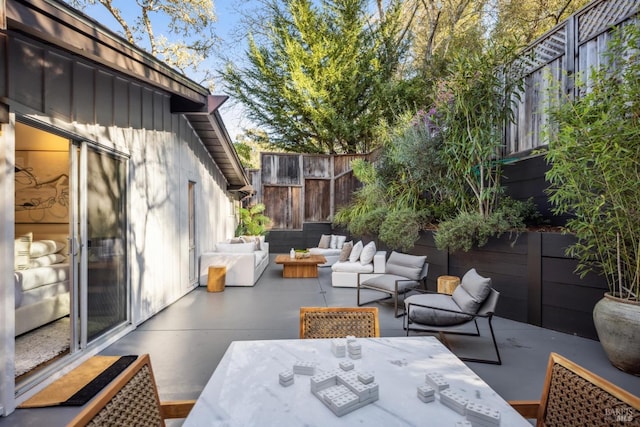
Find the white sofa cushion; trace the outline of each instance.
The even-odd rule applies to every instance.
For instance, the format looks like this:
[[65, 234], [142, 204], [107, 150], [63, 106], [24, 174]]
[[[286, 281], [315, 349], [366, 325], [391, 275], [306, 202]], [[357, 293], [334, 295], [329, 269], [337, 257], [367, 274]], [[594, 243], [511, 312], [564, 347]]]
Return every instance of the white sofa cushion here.
[[337, 272], [360, 273], [373, 273], [373, 263], [364, 264], [364, 265], [357, 261], [355, 262], [345, 261], [347, 262], [342, 262], [338, 261], [332, 265], [332, 271]]
[[261, 236], [253, 235], [249, 236], [247, 235], [245, 236], [240, 236], [240, 239], [245, 243], [254, 243], [256, 247], [256, 250], [263, 250], [265, 241], [265, 236]]
[[359, 260], [361, 253], [363, 249], [363, 245], [362, 241], [358, 241], [353, 247], [349, 256], [349, 262], [355, 262]]
[[250, 253], [255, 252], [256, 248], [255, 241], [250, 243], [216, 243], [216, 252], [231, 253]]
[[318, 248], [309, 248], [309, 253], [312, 255], [332, 256], [340, 255], [341, 250], [337, 249], [333, 249], [327, 248], [328, 249]]

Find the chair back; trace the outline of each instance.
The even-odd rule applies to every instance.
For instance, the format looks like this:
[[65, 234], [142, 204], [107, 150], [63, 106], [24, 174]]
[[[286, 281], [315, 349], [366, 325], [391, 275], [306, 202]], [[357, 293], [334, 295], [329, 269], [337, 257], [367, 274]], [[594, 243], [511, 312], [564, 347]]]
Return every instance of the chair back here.
[[489, 294], [485, 300], [479, 308], [477, 312], [478, 315], [486, 317], [495, 313], [495, 311], [499, 297], [500, 293], [492, 288]]
[[380, 337], [379, 329], [378, 307], [300, 307], [300, 338], [343, 338], [349, 335], [360, 337]]
[[88, 403], [84, 409], [67, 427], [84, 426], [130, 425], [132, 426], [149, 427], [165, 426], [162, 416], [160, 402], [155, 381], [151, 367], [149, 355], [145, 354], [141, 356], [127, 368], [96, 397]]
[[421, 271], [419, 280], [422, 281], [426, 279], [428, 272], [429, 267], [429, 263], [427, 262], [425, 262], [423, 266]]
[[542, 397], [538, 410], [537, 425], [557, 426], [583, 425], [587, 426], [624, 425], [638, 425], [640, 421], [640, 399], [626, 391], [559, 355], [555, 353], [551, 353], [549, 360]]

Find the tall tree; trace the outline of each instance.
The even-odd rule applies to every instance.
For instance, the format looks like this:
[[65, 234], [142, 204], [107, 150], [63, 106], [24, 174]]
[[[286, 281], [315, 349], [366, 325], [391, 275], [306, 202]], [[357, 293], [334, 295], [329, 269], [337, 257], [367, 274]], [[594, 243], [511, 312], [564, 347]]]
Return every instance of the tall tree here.
[[492, 33], [492, 38], [497, 41], [508, 39], [516, 42], [525, 47], [547, 31], [567, 18], [592, 0], [494, 0], [489, 2], [490, 7], [487, 11], [493, 18], [495, 24]]
[[421, 67], [431, 62], [434, 56], [446, 57], [451, 49], [463, 44], [466, 48], [482, 47], [483, 42], [482, 38], [483, 26], [483, 13], [487, 0], [408, 0], [403, 3], [403, 21], [410, 26], [413, 37], [411, 52], [417, 66]]
[[[137, 0], [133, 1], [129, 0], [69, 0], [70, 4], [80, 9], [100, 4], [111, 14], [121, 28], [122, 34], [129, 42], [146, 50], [169, 65], [190, 76], [198, 75], [201, 83], [212, 85], [212, 72], [203, 66], [204, 61], [212, 54], [218, 40], [214, 32], [214, 24], [216, 20], [213, 0]], [[117, 3], [126, 4], [135, 4], [136, 16], [125, 16]], [[155, 22], [159, 26], [165, 23], [162, 31], [156, 32]]]
[[338, 153], [368, 152], [375, 144], [375, 128], [382, 118], [390, 119], [397, 101], [396, 72], [405, 47], [400, 31], [399, 4], [395, 1], [385, 10], [384, 19], [374, 19], [368, 12], [368, 0], [323, 0], [317, 8], [312, 0], [271, 0], [266, 8], [266, 32], [255, 38], [250, 36], [245, 67], [229, 64], [223, 74], [229, 93], [246, 106], [248, 116], [255, 124], [268, 130], [270, 140], [276, 147], [295, 152]]

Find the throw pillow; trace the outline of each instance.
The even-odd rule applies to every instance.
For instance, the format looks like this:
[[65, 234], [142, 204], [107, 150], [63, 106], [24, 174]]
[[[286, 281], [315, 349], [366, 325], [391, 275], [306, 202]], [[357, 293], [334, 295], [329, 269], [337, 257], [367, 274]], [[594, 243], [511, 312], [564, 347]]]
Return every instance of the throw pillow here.
[[14, 270], [26, 270], [30, 268], [30, 254], [33, 237], [33, 233], [27, 233], [27, 234], [20, 236], [15, 240], [14, 245]]
[[345, 242], [342, 247], [339, 259], [340, 262], [344, 262], [348, 260], [352, 250], [353, 246], [353, 241], [349, 241], [351, 242]]
[[328, 249], [329, 247], [330, 242], [331, 238], [331, 235], [326, 235], [322, 234], [320, 240], [318, 244], [318, 248], [324, 249]]
[[481, 304], [475, 300], [462, 286], [458, 286], [454, 291], [451, 297], [454, 302], [459, 306], [461, 311], [467, 313], [471, 314], [475, 314], [478, 310]]
[[338, 236], [336, 235], [331, 235], [329, 248], [334, 249], [338, 248], [337, 247], [337, 240]]
[[363, 265], [370, 264], [373, 260], [374, 257], [376, 253], [376, 248], [375, 243], [376, 242], [372, 241], [365, 245], [360, 255], [360, 263]]
[[66, 257], [61, 254], [51, 254], [36, 258], [30, 258], [30, 268], [34, 268], [52, 265], [61, 263], [65, 261]]
[[359, 260], [361, 253], [363, 249], [363, 245], [362, 241], [358, 241], [353, 247], [349, 256], [349, 261], [351, 262], [355, 262]]
[[35, 258], [43, 256], [50, 254], [57, 253], [61, 251], [66, 247], [65, 243], [52, 240], [37, 240], [32, 242], [30, 248], [30, 257]]
[[254, 243], [255, 245], [255, 250], [261, 250], [261, 244], [262, 240], [261, 240], [260, 236], [241, 236], [240, 239], [245, 243]]
[[460, 286], [462, 286], [465, 290], [474, 300], [480, 304], [487, 298], [491, 290], [491, 279], [480, 276], [474, 268], [471, 268], [462, 278]]
[[341, 250], [346, 240], [346, 236], [344, 236], [338, 235], [337, 238], [336, 248]]

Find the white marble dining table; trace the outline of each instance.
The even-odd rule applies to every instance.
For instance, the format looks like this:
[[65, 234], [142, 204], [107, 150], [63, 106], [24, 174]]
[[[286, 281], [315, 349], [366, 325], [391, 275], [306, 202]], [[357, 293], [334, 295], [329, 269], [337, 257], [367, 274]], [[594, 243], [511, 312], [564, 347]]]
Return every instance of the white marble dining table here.
[[[425, 403], [417, 397], [417, 388], [426, 384], [426, 374], [440, 373], [451, 389], [471, 402], [478, 403], [499, 412], [499, 425], [505, 427], [532, 426], [479, 377], [434, 337], [418, 337], [359, 338], [355, 341], [361, 346], [361, 358], [335, 357], [331, 339], [306, 339], [251, 341], [236, 341], [232, 342], [183, 425], [187, 427], [222, 426], [280, 426], [385, 426], [469, 426], [467, 417], [442, 403], [440, 393], [436, 392], [434, 401]], [[308, 375], [294, 374], [294, 384], [287, 386], [280, 385], [279, 374], [292, 368], [298, 362], [312, 362], [316, 367], [316, 372], [341, 372], [339, 364], [345, 361], [353, 362], [355, 372], [364, 372], [372, 375], [378, 386], [378, 400], [339, 417], [311, 392], [310, 382], [312, 377]]]

